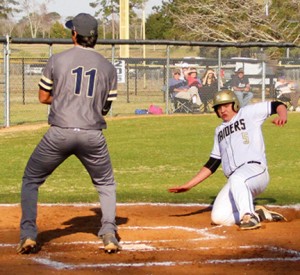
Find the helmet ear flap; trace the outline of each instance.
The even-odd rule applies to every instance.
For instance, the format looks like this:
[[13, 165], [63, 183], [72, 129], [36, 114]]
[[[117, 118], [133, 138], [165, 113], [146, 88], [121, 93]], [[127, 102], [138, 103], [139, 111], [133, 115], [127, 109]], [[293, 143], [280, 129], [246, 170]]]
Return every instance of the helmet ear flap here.
[[233, 105], [233, 110], [236, 112], [240, 109], [238, 100], [236, 100]]

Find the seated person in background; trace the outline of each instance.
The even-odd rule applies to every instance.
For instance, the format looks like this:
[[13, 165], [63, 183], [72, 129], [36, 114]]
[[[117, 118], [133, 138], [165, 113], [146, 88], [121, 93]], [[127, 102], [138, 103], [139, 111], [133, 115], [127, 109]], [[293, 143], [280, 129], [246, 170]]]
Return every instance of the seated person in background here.
[[282, 75], [277, 78], [277, 80], [275, 84], [275, 89], [279, 91], [278, 96], [277, 94], [277, 99], [285, 101], [286, 100], [290, 101], [292, 105], [290, 109], [290, 111], [295, 111], [300, 112], [300, 107], [298, 106], [298, 102], [300, 97], [300, 93], [298, 85], [292, 81], [288, 81], [285, 77], [285, 76]]
[[[199, 89], [200, 97], [204, 105], [204, 112], [209, 112], [208, 107], [208, 101], [213, 99], [215, 93], [218, 92], [218, 80], [215, 72], [213, 69], [207, 68], [207, 69], [204, 74], [202, 80], [202, 87]], [[219, 85], [222, 86], [222, 85], [223, 84]]]
[[187, 79], [189, 69], [189, 65], [187, 63], [183, 63], [182, 65], [181, 63], [181, 70], [180, 79], [185, 80]]
[[190, 87], [188, 86], [186, 81], [179, 78], [181, 74], [180, 69], [174, 69], [173, 72], [173, 76], [174, 77], [169, 80], [169, 92], [174, 94], [175, 97], [178, 98], [189, 100], [191, 100], [194, 105], [199, 108], [202, 103], [199, 96], [197, 87]]
[[239, 68], [236, 72], [234, 76], [232, 77], [231, 84], [232, 89], [236, 95], [240, 103], [241, 108], [242, 107], [247, 105], [253, 97], [253, 93], [251, 92], [250, 91], [250, 86], [248, 77], [245, 76], [243, 68]]
[[198, 89], [202, 87], [201, 81], [197, 76], [197, 72], [196, 68], [190, 68], [188, 71], [187, 78], [187, 82], [189, 87], [197, 87]]

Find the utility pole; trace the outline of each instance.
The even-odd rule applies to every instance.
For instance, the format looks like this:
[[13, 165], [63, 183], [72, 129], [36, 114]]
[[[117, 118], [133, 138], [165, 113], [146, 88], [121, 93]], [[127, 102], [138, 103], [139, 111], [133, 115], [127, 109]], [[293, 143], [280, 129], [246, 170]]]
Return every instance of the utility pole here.
[[[121, 1], [120, 2], [120, 39], [129, 39], [129, 0], [123, 0]], [[129, 58], [129, 45], [120, 45], [120, 57], [127, 58]]]
[[269, 0], [265, 0], [265, 15], [268, 16], [269, 16]]

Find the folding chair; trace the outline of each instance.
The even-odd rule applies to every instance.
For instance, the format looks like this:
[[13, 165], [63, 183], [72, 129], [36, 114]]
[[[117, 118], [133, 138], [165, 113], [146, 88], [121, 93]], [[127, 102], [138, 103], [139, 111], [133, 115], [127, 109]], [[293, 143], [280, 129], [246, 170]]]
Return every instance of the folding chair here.
[[179, 98], [175, 97], [174, 93], [170, 93], [170, 99], [173, 105], [173, 109], [172, 112], [175, 113], [192, 113], [194, 112], [192, 106], [192, 101], [190, 100]]
[[278, 100], [284, 103], [285, 105], [286, 103], [287, 109], [290, 109], [292, 106], [291, 100], [288, 96], [287, 98], [284, 94], [283, 95], [280, 89], [275, 89], [274, 92], [274, 100]]
[[[169, 99], [172, 106], [171, 107], [171, 113], [193, 113], [192, 102], [191, 100], [184, 99], [175, 97], [175, 94], [171, 92], [169, 92]], [[167, 92], [167, 89], [165, 85], [164, 85], [161, 90], [165, 93]]]

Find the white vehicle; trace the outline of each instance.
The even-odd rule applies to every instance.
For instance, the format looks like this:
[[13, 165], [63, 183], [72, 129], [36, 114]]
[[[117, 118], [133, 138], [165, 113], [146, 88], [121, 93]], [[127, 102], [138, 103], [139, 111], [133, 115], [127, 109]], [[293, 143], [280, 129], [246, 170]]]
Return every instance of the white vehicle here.
[[38, 64], [26, 64], [24, 70], [25, 74], [30, 75], [42, 75], [43, 69], [44, 67]]
[[174, 64], [176, 67], [199, 67], [200, 60], [205, 60], [205, 58], [201, 57], [184, 57], [181, 62]]

